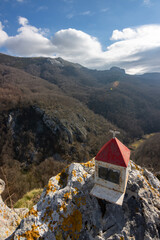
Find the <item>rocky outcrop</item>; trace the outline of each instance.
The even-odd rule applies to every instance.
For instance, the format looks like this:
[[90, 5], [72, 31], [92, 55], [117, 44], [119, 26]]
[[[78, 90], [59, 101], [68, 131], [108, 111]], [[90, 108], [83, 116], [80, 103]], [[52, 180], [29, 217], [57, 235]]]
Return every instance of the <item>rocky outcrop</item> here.
[[131, 161], [130, 166], [128, 183], [124, 200], [122, 207], [98, 199], [90, 195], [90, 192], [94, 183], [94, 158], [92, 160], [84, 164], [73, 163], [56, 176], [50, 179], [41, 196], [40, 200], [30, 211], [21, 222], [18, 228], [9, 239], [15, 240], [34, 239], [58, 240], [61, 239], [78, 239], [101, 240], [106, 239], [113, 240], [127, 240], [131, 239], [140, 240], [144, 239], [147, 240], [155, 239], [156, 240], [160, 238], [160, 183], [154, 175], [145, 169], [143, 169], [135, 164]]
[[[106, 120], [99, 116], [95, 116], [91, 111], [88, 114], [83, 106], [81, 110], [77, 107], [77, 112], [70, 110], [72, 109], [67, 110], [63, 107], [56, 108], [51, 112], [42, 108], [37, 105], [13, 109], [11, 111], [7, 111], [0, 115], [0, 119], [3, 124], [0, 128], [0, 133], [2, 137], [0, 145], [0, 163], [5, 164], [5, 152], [8, 152], [10, 158], [18, 160], [24, 169], [29, 169], [31, 164], [38, 164], [42, 162], [46, 159], [55, 156], [55, 154], [59, 154], [63, 160], [66, 160], [70, 162], [87, 161], [93, 156], [104, 143], [104, 139], [109, 141], [109, 129], [113, 129], [113, 126], [109, 123], [105, 124]], [[124, 132], [122, 132], [122, 140], [124, 136]], [[104, 127], [105, 131], [102, 131]]]
[[[0, 197], [0, 240], [3, 240], [13, 232], [19, 224], [21, 219], [18, 216], [14, 211], [6, 206], [1, 197], [1, 194]], [[4, 181], [0, 179], [0, 194], [4, 191], [5, 187], [5, 185]]]
[[[76, 141], [82, 142], [86, 140], [87, 135], [87, 131], [83, 125], [82, 123], [86, 122], [85, 118], [79, 115], [75, 117], [78, 117], [76, 118], [74, 124], [70, 124], [65, 120], [62, 119], [61, 121], [55, 116], [50, 116], [46, 114], [43, 110], [36, 106], [33, 106], [33, 109], [41, 116], [46, 127], [50, 129], [53, 135], [54, 135], [60, 138], [66, 142], [69, 143], [73, 143], [73, 141], [78, 140]], [[80, 119], [81, 123], [82, 124], [78, 124], [78, 119]]]

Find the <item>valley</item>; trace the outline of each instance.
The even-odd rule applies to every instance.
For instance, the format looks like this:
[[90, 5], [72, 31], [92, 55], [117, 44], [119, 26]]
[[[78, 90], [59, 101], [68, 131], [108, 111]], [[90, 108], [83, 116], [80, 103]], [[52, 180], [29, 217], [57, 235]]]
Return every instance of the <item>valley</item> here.
[[[121, 141], [128, 145], [145, 134], [160, 132], [160, 96], [159, 92], [160, 86], [160, 74], [129, 75], [122, 69], [114, 67], [109, 70], [102, 71], [92, 70], [86, 68], [78, 64], [74, 64], [66, 61], [61, 58], [54, 59], [48, 58], [21, 58], [0, 54], [0, 134], [1, 138], [0, 145], [0, 164], [4, 171], [9, 183], [10, 192], [15, 202], [27, 192], [34, 188], [42, 188], [48, 181], [49, 177], [55, 175], [71, 162], [85, 162], [94, 157], [103, 144], [109, 140], [112, 136], [109, 129], [117, 129], [121, 133], [118, 137]], [[8, 193], [4, 192], [4, 198], [8, 199]], [[0, 178], [5, 179], [1, 170]]]

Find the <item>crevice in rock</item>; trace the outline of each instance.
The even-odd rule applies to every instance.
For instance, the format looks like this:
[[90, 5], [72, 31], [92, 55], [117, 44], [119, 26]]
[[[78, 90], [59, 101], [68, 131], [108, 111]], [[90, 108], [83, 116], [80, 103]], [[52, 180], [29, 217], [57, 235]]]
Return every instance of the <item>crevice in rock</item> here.
[[100, 199], [97, 198], [98, 202], [99, 205], [101, 210], [102, 215], [102, 219], [103, 218], [106, 212], [106, 203], [108, 203], [104, 200]]

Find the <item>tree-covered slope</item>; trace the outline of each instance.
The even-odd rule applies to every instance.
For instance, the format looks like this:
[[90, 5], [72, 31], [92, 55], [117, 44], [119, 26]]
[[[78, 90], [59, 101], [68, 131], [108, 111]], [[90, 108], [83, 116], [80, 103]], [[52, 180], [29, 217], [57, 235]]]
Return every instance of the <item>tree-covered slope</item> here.
[[[103, 117], [94, 113], [84, 104], [75, 98], [68, 96], [56, 85], [40, 78], [27, 73], [19, 69], [2, 65], [0, 65], [0, 134], [1, 138], [0, 145], [0, 170], [0, 177], [4, 179], [6, 175], [9, 183], [10, 193], [15, 201], [25, 193], [33, 188], [40, 187], [44, 187], [49, 177], [61, 170], [69, 162], [76, 161], [86, 161], [97, 153], [98, 149], [111, 137], [109, 130], [116, 127]], [[124, 139], [125, 132], [121, 129], [121, 139]], [[8, 198], [8, 190], [3, 197]]]
[[85, 68], [80, 65], [71, 63], [59, 58], [55, 59], [47, 58], [17, 58], [0, 54], [0, 63], [20, 69], [29, 73], [32, 75], [40, 77], [49, 82], [58, 86], [66, 95], [77, 99], [86, 104], [88, 108], [101, 115], [127, 132], [130, 138], [138, 137], [145, 133], [155, 132], [160, 131], [160, 93], [159, 95], [160, 87], [160, 74], [146, 74], [139, 76], [127, 75], [124, 70], [114, 67], [109, 70], [103, 71], [92, 70]]
[[[60, 58], [55, 59], [47, 58], [18, 58], [0, 54], [0, 134], [1, 138], [0, 145], [0, 162], [10, 183], [11, 189], [11, 194], [17, 192], [14, 196], [14, 200], [20, 197], [26, 192], [34, 188], [43, 187], [49, 177], [56, 173], [69, 162], [74, 161], [85, 161], [96, 155], [101, 146], [111, 138], [110, 129], [118, 129], [121, 133], [118, 137], [125, 143], [129, 143], [133, 139], [141, 136], [145, 133], [156, 132], [160, 131], [160, 96], [159, 92], [160, 88], [159, 74], [147, 74], [140, 76], [133, 76], [125, 74], [125, 70], [114, 67], [109, 70], [101, 71], [87, 69], [80, 65], [68, 62]], [[0, 177], [4, 178], [3, 174], [1, 170]], [[42, 173], [45, 168], [45, 174]], [[14, 180], [14, 186], [11, 184]]]

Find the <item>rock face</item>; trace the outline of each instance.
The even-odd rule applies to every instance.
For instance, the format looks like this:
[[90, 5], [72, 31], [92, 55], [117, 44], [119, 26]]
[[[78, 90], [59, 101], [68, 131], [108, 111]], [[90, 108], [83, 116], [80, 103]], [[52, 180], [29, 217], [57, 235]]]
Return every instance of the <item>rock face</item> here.
[[[1, 197], [1, 194], [0, 196], [0, 240], [3, 240], [13, 232], [19, 224], [20, 223], [20, 219], [16, 213], [11, 209], [6, 206]], [[0, 179], [0, 194], [2, 193], [5, 188], [5, 184], [3, 180]]]
[[[0, 145], [0, 163], [5, 165], [5, 156], [4, 152], [8, 151], [9, 158], [18, 160], [21, 164], [22, 167], [28, 169], [31, 164], [39, 164], [48, 158], [55, 156], [55, 154], [59, 154], [62, 159], [72, 162], [85, 161], [89, 160], [98, 150], [104, 143], [104, 139], [108, 141], [110, 137], [108, 133], [109, 129], [113, 129], [116, 127], [100, 116], [96, 115], [91, 111], [78, 102], [71, 108], [67, 106], [61, 106], [61, 104], [53, 110], [38, 106], [39, 105], [19, 107], [12, 110], [0, 113], [0, 120], [3, 124], [0, 127], [0, 135], [2, 135]], [[125, 134], [122, 130], [122, 140]]]
[[90, 192], [94, 184], [94, 158], [92, 160], [84, 164], [73, 163], [56, 176], [50, 179], [41, 196], [40, 200], [30, 211], [21, 222], [18, 228], [8, 239], [16, 240], [33, 239], [43, 239], [50, 240], [71, 239], [104, 240], [102, 239], [127, 240], [131, 239], [140, 240], [144, 239], [147, 240], [155, 239], [156, 240], [160, 238], [160, 182], [152, 173], [136, 165], [131, 160], [130, 166], [128, 183], [126, 193], [122, 207], [98, 199], [90, 195]]
[[5, 188], [5, 183], [1, 178], [0, 180], [0, 194], [2, 194]]

